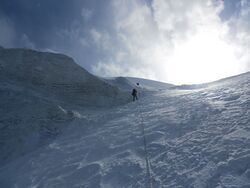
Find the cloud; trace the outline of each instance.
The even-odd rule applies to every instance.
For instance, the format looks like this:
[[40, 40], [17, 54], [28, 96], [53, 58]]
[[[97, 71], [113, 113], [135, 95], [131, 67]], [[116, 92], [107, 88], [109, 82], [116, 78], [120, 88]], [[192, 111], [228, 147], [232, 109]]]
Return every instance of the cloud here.
[[111, 37], [108, 32], [100, 31], [99, 31], [95, 29], [90, 29], [89, 33], [91, 37], [93, 43], [96, 45], [97, 49], [104, 50], [102, 51], [107, 51], [111, 52], [113, 48], [112, 45], [111, 41], [112, 41]]
[[75, 41], [79, 39], [80, 37], [81, 39], [81, 25], [79, 21], [74, 20], [71, 25], [65, 28], [58, 31], [57, 34], [58, 36], [62, 38], [66, 38], [71, 41]]
[[6, 16], [5, 16], [2, 14], [0, 14], [0, 45], [1, 45], [7, 48], [18, 47], [32, 48], [33, 49], [35, 48], [35, 44], [31, 41], [27, 34], [23, 33], [24, 34], [19, 34], [16, 30], [14, 26], [15, 26], [13, 22]]
[[83, 7], [81, 11], [81, 15], [83, 18], [85, 22], [87, 22], [91, 19], [93, 15], [93, 11], [85, 8]]
[[241, 0], [239, 4], [239, 14], [230, 18], [227, 22], [227, 23], [229, 27], [229, 40], [231, 40], [235, 46], [237, 51], [237, 57], [239, 62], [242, 66], [242, 69], [249, 70], [250, 68], [250, 25], [249, 21], [250, 15], [250, 2], [245, 0]]
[[24, 33], [21, 37], [21, 43], [23, 47], [31, 49], [35, 49], [35, 44], [32, 42], [31, 41], [29, 37], [28, 38], [27, 34]]
[[247, 21], [244, 17], [249, 14], [249, 10], [246, 6], [247, 0], [241, 0], [241, 15], [237, 18], [233, 18], [229, 21], [223, 22], [220, 17], [220, 13], [224, 10], [224, 5], [223, 1], [217, 0], [192, 0], [186, 1], [166, 0], [154, 0], [149, 4], [142, 0], [112, 0], [112, 10], [114, 15], [113, 28], [112, 32], [92, 30], [92, 37], [100, 49], [106, 50], [107, 57], [97, 64], [92, 66], [92, 71], [96, 74], [114, 76], [124, 75], [145, 77], [178, 84], [183, 83], [194, 83], [205, 82], [236, 74], [244, 71], [249, 70], [249, 57], [246, 55], [249, 50], [249, 30]]
[[93, 70], [94, 72], [103, 73], [99, 76], [109, 77], [110, 76], [126, 76], [131, 75], [131, 76], [135, 75], [138, 77], [146, 77], [144, 76], [154, 79], [156, 79], [154, 72], [147, 68], [141, 67], [140, 66], [140, 71], [139, 71], [133, 67], [127, 66], [123, 67], [118, 64], [116, 63], [118, 62], [109, 62], [108, 64], [104, 62], [99, 62], [97, 65], [93, 66]]
[[[246, 0], [235, 1], [231, 7], [230, 1], [216, 0], [114, 0], [110, 0], [104, 3], [99, 4], [88, 1], [77, 4], [80, 8], [77, 14], [70, 13], [66, 18], [59, 16], [49, 22], [45, 21], [43, 25], [53, 25], [52, 29], [34, 33], [29, 29], [34, 27], [23, 27], [22, 23], [26, 23], [26, 17], [22, 17], [23, 21], [13, 22], [5, 16], [0, 14], [0, 45], [7, 47], [19, 47], [51, 49], [74, 57], [78, 63], [82, 65], [94, 74], [109, 76], [135, 76], [153, 79], [178, 84], [207, 82], [246, 71], [250, 70], [250, 2]], [[66, 22], [60, 22], [57, 18], [62, 19]], [[76, 11], [73, 7], [70, 11]]]
[[[103, 73], [106, 75], [114, 76], [123, 75], [138, 76], [155, 78], [154, 73], [147, 66], [142, 64], [142, 56], [150, 53], [149, 47], [157, 40], [157, 36], [154, 36], [154, 25], [150, 24], [155, 24], [151, 18], [151, 12], [147, 6], [143, 6], [135, 1], [113, 1], [113, 7], [114, 13], [116, 16], [113, 25], [114, 32], [108, 35], [113, 37], [105, 37], [108, 42], [110, 47], [109, 54], [109, 58], [104, 61], [99, 62], [99, 64], [93, 66], [93, 72], [98, 74]], [[131, 15], [128, 15], [128, 12], [131, 12]], [[104, 42], [99, 42], [102, 44]]]
[[250, 2], [246, 0], [241, 0], [241, 8], [240, 15], [243, 17], [248, 17], [250, 14]]
[[[88, 33], [87, 35], [85, 34], [89, 31], [85, 31], [81, 24], [82, 23], [77, 20], [73, 20], [71, 25], [65, 28], [58, 31], [57, 33], [57, 37], [61, 38], [59, 39], [64, 39], [65, 41], [64, 45], [70, 45], [70, 49], [67, 50], [72, 51], [70, 50], [76, 50], [71, 48], [79, 48], [79, 46], [82, 48], [89, 48], [90, 46], [90, 40], [88, 36]], [[68, 42], [68, 44], [65, 43]]]
[[11, 21], [6, 17], [2, 15], [0, 15], [0, 45], [1, 45], [5, 47], [13, 47], [15, 42], [15, 38], [16, 36], [15, 30]]

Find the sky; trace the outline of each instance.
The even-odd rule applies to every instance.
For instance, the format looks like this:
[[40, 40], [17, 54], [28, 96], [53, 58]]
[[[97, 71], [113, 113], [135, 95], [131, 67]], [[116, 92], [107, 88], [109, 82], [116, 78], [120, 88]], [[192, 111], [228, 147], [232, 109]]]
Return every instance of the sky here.
[[7, 48], [19, 47], [66, 54], [74, 58], [77, 63], [92, 73], [99, 76], [129, 76], [147, 78], [175, 84], [192, 84], [208, 82], [249, 71], [250, 70], [250, 0], [120, 0], [13, 0], [0, 0], [0, 45]]

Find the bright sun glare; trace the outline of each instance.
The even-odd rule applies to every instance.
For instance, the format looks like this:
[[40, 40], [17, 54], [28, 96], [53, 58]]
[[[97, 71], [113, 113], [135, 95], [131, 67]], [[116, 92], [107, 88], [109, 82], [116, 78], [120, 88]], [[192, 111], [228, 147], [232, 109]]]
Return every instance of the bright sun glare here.
[[203, 83], [212, 81], [232, 75], [237, 74], [239, 68], [237, 65], [237, 59], [236, 59], [234, 47], [221, 38], [219, 34], [215, 31], [205, 31], [199, 33], [193, 37], [185, 43], [177, 47], [176, 48], [174, 54], [170, 59], [171, 65], [169, 74], [169, 78], [173, 83], [180, 84], [184, 82], [187, 84], [192, 84]]

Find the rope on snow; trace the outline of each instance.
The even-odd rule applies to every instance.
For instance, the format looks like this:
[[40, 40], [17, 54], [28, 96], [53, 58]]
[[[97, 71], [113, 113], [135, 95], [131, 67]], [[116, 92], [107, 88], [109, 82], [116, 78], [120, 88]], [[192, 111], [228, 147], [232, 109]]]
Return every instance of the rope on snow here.
[[[148, 153], [147, 142], [145, 132], [144, 120], [140, 108], [137, 109], [139, 109], [138, 111], [140, 118], [140, 123], [142, 130], [143, 137], [144, 149], [145, 156], [146, 166], [146, 177], [148, 180], [147, 185], [148, 183], [148, 188], [153, 188], [151, 173], [151, 170], [150, 165], [151, 165]], [[141, 103], [139, 102], [138, 102], [139, 104]], [[142, 105], [137, 105], [140, 106]]]

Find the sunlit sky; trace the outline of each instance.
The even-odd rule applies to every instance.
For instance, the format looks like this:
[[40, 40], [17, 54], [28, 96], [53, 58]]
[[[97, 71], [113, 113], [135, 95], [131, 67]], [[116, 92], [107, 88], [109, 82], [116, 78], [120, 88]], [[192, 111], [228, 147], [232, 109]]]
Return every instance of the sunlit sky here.
[[13, 0], [0, 0], [0, 45], [4, 47], [23, 47], [39, 50], [63, 53], [74, 58], [77, 63], [92, 73], [99, 76], [130, 76], [147, 78], [175, 84], [189, 84], [209, 82], [222, 78], [250, 71], [250, 0], [120, 0]]

